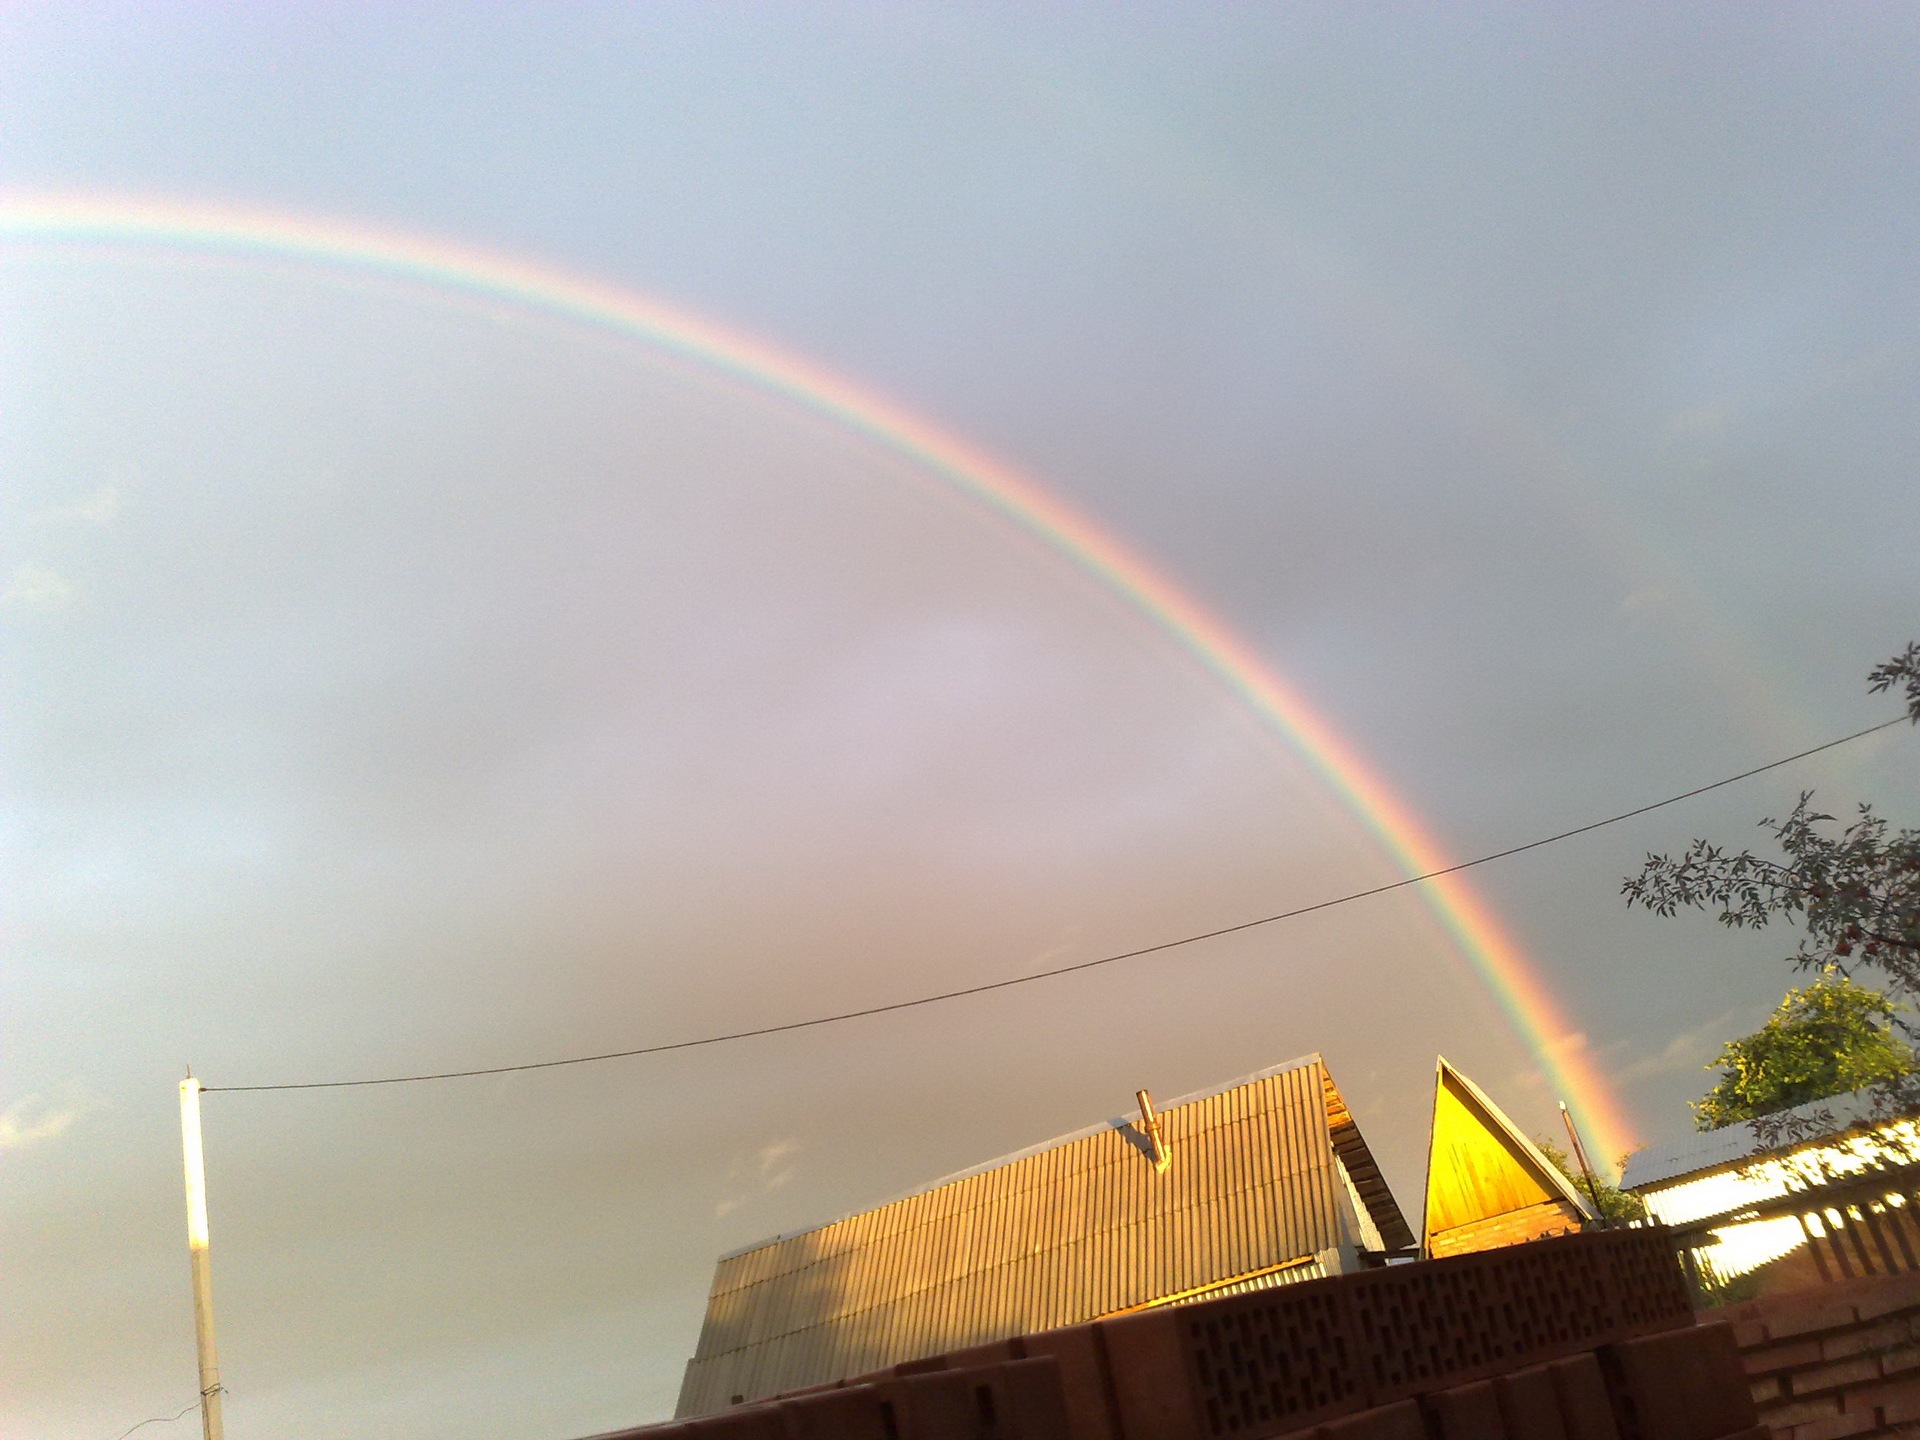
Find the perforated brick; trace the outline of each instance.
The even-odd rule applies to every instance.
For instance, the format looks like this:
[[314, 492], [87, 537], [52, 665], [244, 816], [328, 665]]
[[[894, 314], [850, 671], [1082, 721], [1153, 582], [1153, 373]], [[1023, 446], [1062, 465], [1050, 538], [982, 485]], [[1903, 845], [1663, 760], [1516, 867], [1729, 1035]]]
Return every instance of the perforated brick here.
[[1633, 1336], [1691, 1326], [1694, 1315], [1677, 1259], [1664, 1230], [1646, 1229], [1581, 1234], [1343, 1278], [1357, 1349], [1364, 1358], [1373, 1403], [1462, 1383]]
[[1287, 1286], [1177, 1311], [1209, 1440], [1270, 1435], [1367, 1406], [1369, 1396], [1365, 1376], [1350, 1337], [1340, 1281], [1323, 1281]]

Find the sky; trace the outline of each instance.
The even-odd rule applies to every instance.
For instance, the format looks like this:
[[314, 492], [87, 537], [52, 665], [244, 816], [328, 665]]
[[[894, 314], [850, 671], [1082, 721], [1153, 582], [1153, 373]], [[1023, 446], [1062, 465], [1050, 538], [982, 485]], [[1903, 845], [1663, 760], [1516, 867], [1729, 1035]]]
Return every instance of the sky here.
[[[242, 210], [495, 257], [652, 302], [776, 352], [1000, 464], [1149, 566], [1323, 721], [1450, 859], [1470, 858], [1621, 811], [1892, 718], [1865, 672], [1919, 635], [1920, 303], [1920, 20], [1896, 7], [231, 6], [0, 4], [0, 201]], [[1195, 934], [1400, 878], [1406, 867], [1311, 754], [1125, 591], [871, 426], [676, 348], [516, 298], [291, 256], [22, 237], [0, 230], [0, 1435], [110, 1440], [195, 1398], [176, 1102], [185, 1067], [217, 1087], [483, 1067], [665, 1043], [974, 985]], [[1412, 889], [1061, 979], [837, 1026], [600, 1065], [378, 1089], [209, 1094], [204, 1102], [216, 1301], [231, 1434], [558, 1440], [668, 1415], [719, 1253], [868, 1206], [993, 1156], [1314, 1051], [1323, 1054], [1416, 1224], [1435, 1054], [1445, 1053], [1534, 1134], [1555, 1138], [1562, 1075], [1597, 1074], [1628, 1145], [1681, 1135], [1721, 1042], [1756, 1026], [1793, 979], [1790, 936], [1627, 910], [1621, 878], [1697, 834], [1746, 844], [1803, 789], [1914, 823], [1917, 737], [1903, 727], [1644, 818], [1475, 870], [1471, 884], [1565, 1021], [1525, 1034], [1429, 902]]]

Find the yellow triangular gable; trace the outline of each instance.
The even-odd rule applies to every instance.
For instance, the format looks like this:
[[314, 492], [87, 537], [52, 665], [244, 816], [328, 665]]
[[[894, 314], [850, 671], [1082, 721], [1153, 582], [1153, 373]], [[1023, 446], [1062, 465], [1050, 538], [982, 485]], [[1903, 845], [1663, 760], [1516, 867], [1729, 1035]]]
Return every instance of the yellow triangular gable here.
[[1437, 1233], [1545, 1203], [1570, 1205], [1576, 1213], [1589, 1213], [1589, 1208], [1559, 1172], [1480, 1089], [1441, 1058], [1438, 1069], [1429, 1156], [1424, 1228], [1429, 1242]]

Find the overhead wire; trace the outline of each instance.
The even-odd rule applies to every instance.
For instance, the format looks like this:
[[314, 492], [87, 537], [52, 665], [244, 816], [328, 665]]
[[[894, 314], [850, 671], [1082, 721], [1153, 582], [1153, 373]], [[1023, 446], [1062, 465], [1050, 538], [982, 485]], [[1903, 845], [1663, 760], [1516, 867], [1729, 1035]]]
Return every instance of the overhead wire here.
[[139, 1422], [122, 1433], [116, 1440], [125, 1440], [139, 1430], [149, 1425], [172, 1423], [201, 1406], [202, 1400], [196, 1399], [173, 1415], [151, 1417]]
[[1305, 916], [1448, 876], [1584, 835], [1688, 800], [1850, 743], [1908, 721], [1903, 715], [1784, 757], [1601, 819], [1471, 859], [1256, 918], [1074, 963], [906, 999], [797, 1020], [633, 1048], [546, 1060], [455, 1070], [345, 1079], [202, 1087], [203, 1093], [250, 1093], [353, 1088], [504, 1075], [669, 1053], [754, 1039], [935, 1005], [1104, 967]]

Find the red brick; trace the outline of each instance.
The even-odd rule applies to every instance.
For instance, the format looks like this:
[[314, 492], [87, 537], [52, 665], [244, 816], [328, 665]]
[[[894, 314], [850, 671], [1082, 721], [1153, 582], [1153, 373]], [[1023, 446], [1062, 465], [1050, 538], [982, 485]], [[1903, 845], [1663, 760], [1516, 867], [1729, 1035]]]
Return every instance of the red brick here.
[[1419, 1403], [1408, 1400], [1356, 1413], [1327, 1423], [1317, 1430], [1323, 1440], [1429, 1440]]
[[1880, 1378], [1881, 1372], [1878, 1356], [1859, 1355], [1849, 1359], [1794, 1372], [1786, 1378], [1791, 1394], [1798, 1398], [1871, 1382]]
[[1772, 1344], [1763, 1349], [1742, 1352], [1741, 1361], [1745, 1371], [1751, 1378], [1820, 1363], [1824, 1358], [1819, 1337], [1815, 1337], [1782, 1344]]
[[1905, 1345], [1891, 1348], [1878, 1357], [1883, 1373], [1890, 1375], [1906, 1372], [1920, 1366], [1920, 1346]]
[[1494, 1386], [1491, 1382], [1483, 1381], [1434, 1393], [1426, 1397], [1425, 1405], [1436, 1440], [1507, 1440], [1506, 1430]]
[[866, 1377], [851, 1379], [839, 1379], [786, 1391], [756, 1400], [754, 1404], [767, 1404], [774, 1401], [810, 1395], [826, 1391], [845, 1388], [850, 1384], [870, 1383], [874, 1381], [891, 1377], [891, 1370], [883, 1370]]
[[1546, 1367], [1552, 1376], [1567, 1440], [1619, 1440], [1617, 1425], [1607, 1386], [1595, 1355], [1590, 1352], [1553, 1362]]
[[1841, 1413], [1842, 1407], [1840, 1397], [1836, 1395], [1807, 1400], [1795, 1400], [1783, 1405], [1769, 1408], [1766, 1413], [1766, 1423], [1777, 1431]]
[[1776, 1377], [1766, 1377], [1749, 1382], [1749, 1392], [1757, 1406], [1764, 1406], [1774, 1403], [1784, 1397], [1786, 1393], [1781, 1380]]
[[901, 1362], [891, 1367], [887, 1373], [896, 1378], [901, 1378], [942, 1371], [949, 1368], [948, 1357], [944, 1354]]
[[686, 1422], [686, 1434], [699, 1440], [785, 1440], [786, 1432], [777, 1405], [766, 1404], [738, 1408]]
[[1920, 1310], [1920, 1275], [1909, 1274], [1877, 1280], [1862, 1288], [1853, 1299], [1855, 1308], [1862, 1320], [1870, 1320], [1883, 1315], [1904, 1311]]
[[[1212, 1435], [1248, 1438], [1305, 1427], [1396, 1398], [1401, 1394], [1370, 1391], [1361, 1355], [1349, 1339], [1349, 1315], [1344, 1287], [1385, 1272], [1375, 1271], [1293, 1285], [1169, 1312], [1179, 1334], [1197, 1420]], [[1101, 1323], [1124, 1425], [1131, 1436], [1127, 1365], [1117, 1349], [1119, 1330], [1146, 1317], [1127, 1317]], [[1417, 1340], [1429, 1348], [1446, 1339], [1444, 1316], [1435, 1316]], [[1380, 1346], [1383, 1355], [1405, 1347]]]
[[1568, 1440], [1551, 1372], [1544, 1366], [1536, 1366], [1496, 1378], [1494, 1385], [1506, 1431], [1511, 1440]]
[[1109, 1361], [1113, 1397], [1123, 1440], [1209, 1440], [1207, 1428], [1197, 1410], [1191, 1386], [1178, 1313], [1174, 1310], [1157, 1310], [1099, 1322], [1099, 1335]]
[[1050, 1357], [1036, 1357], [997, 1368], [1000, 1385], [1001, 1432], [1010, 1436], [1009, 1424], [1017, 1424], [1023, 1440], [1068, 1440], [1069, 1433], [1060, 1365]]
[[1795, 1295], [1795, 1303], [1769, 1315], [1765, 1323], [1769, 1339], [1775, 1341], [1844, 1328], [1857, 1323], [1857, 1313], [1851, 1305], [1806, 1301]]
[[1618, 1361], [1624, 1391], [1637, 1417], [1642, 1440], [1711, 1440], [1751, 1427], [1758, 1419], [1729, 1325], [1719, 1324], [1637, 1338], [1610, 1348]]
[[1758, 1416], [1749, 1391], [1732, 1327], [1725, 1324], [1702, 1325], [1694, 1332], [1693, 1359], [1704, 1382], [1703, 1397], [1710, 1396], [1710, 1424], [1722, 1427], [1717, 1433], [1726, 1435], [1758, 1424]]
[[1768, 1343], [1764, 1323], [1756, 1319], [1744, 1319], [1733, 1321], [1736, 1340], [1743, 1351], [1759, 1347]]
[[916, 1374], [894, 1379], [875, 1387], [882, 1430], [892, 1440], [975, 1440], [983, 1425], [973, 1403], [971, 1372], [924, 1370]]
[[1880, 1427], [1875, 1416], [1871, 1411], [1861, 1414], [1842, 1414], [1809, 1421], [1794, 1427], [1793, 1434], [1794, 1440], [1842, 1440], [1847, 1437], [1865, 1434]]
[[1121, 1440], [1100, 1333], [1094, 1325], [1081, 1325], [1025, 1336], [1020, 1344], [1028, 1358], [1053, 1357], [1060, 1366], [1062, 1394], [1066, 1409], [1069, 1440]]
[[883, 1389], [883, 1402], [893, 1406], [893, 1432], [905, 1440], [976, 1440], [983, 1435], [995, 1435], [1001, 1440], [1066, 1440], [1066, 1412], [1061, 1396], [1059, 1363], [1047, 1358], [927, 1373], [898, 1380]]
[[780, 1400], [776, 1405], [786, 1424], [788, 1440], [895, 1440], [881, 1408], [885, 1400], [881, 1387], [863, 1385]]
[[1709, 1311], [1699, 1313], [1695, 1317], [1738, 1323], [1750, 1322], [1762, 1319], [1770, 1302], [1765, 1297], [1721, 1306], [1712, 1307]]
[[1844, 1403], [1848, 1411], [1879, 1409], [1882, 1413], [1882, 1423], [1889, 1425], [1920, 1421], [1920, 1377], [1909, 1377], [1862, 1388], [1848, 1393]]
[[1822, 1358], [1835, 1360], [1865, 1353], [1879, 1353], [1903, 1344], [1912, 1338], [1912, 1328], [1906, 1317], [1896, 1317], [1874, 1325], [1824, 1337], [1821, 1341]]

